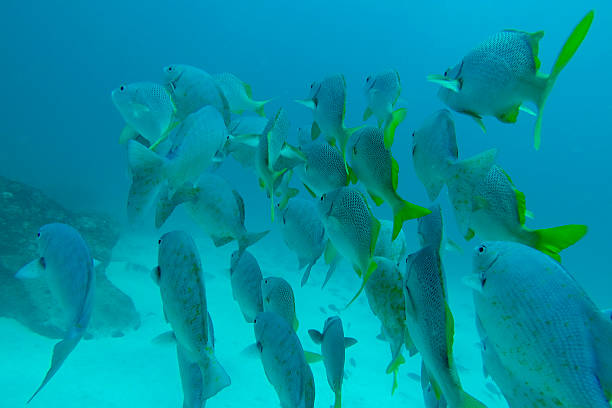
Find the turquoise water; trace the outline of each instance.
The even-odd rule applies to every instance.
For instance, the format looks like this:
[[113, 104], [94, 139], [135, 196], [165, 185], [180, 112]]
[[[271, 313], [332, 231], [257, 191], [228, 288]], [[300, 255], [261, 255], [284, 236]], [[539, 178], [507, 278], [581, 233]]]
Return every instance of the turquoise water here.
[[[527, 198], [527, 207], [536, 215], [531, 224], [544, 227], [575, 223], [588, 225], [590, 231], [579, 243], [563, 252], [563, 263], [600, 308], [609, 307], [610, 200], [609, 165], [612, 107], [608, 70], [612, 63], [612, 49], [609, 45], [612, 10], [610, 1], [497, 3], [484, 1], [419, 3], [406, 1], [372, 2], [189, 1], [119, 2], [20, 2], [7, 0], [0, 17], [1, 73], [2, 78], [0, 175], [34, 186], [71, 210], [110, 213], [121, 223], [123, 233], [107, 272], [111, 280], [132, 298], [143, 321], [142, 327], [119, 338], [83, 341], [31, 406], [180, 406], [182, 398], [174, 350], [151, 345], [151, 339], [166, 329], [158, 291], [145, 272], [134, 273], [127, 265], [137, 264], [147, 271], [156, 264], [156, 239], [169, 229], [188, 229], [197, 241], [211, 284], [207, 283], [217, 339], [217, 354], [232, 378], [232, 385], [207, 402], [208, 407], [279, 406], [277, 398], [258, 361], [250, 360], [239, 352], [253, 342], [252, 329], [243, 320], [232, 298], [226, 273], [235, 244], [218, 249], [180, 210], [157, 232], [151, 222], [128, 226], [125, 203], [130, 183], [125, 147], [116, 142], [125, 123], [110, 100], [110, 92], [120, 84], [142, 81], [162, 82], [162, 67], [175, 63], [195, 65], [211, 73], [231, 72], [251, 85], [256, 99], [273, 99], [265, 108], [269, 117], [282, 105], [291, 121], [290, 143], [297, 143], [296, 128], [312, 123], [312, 112], [292, 101], [307, 98], [310, 83], [333, 73], [343, 73], [347, 82], [346, 126], [360, 126], [366, 103], [362, 89], [366, 76], [390, 68], [398, 70], [403, 85], [400, 103], [409, 113], [398, 129], [392, 150], [400, 169], [398, 192], [411, 202], [427, 206], [430, 202], [411, 165], [411, 134], [432, 113], [445, 105], [436, 97], [437, 86], [424, 80], [427, 74], [442, 73], [485, 37], [504, 28], [546, 32], [538, 50], [543, 72], [549, 72], [559, 50], [571, 30], [588, 9], [596, 9], [596, 17], [587, 38], [560, 77], [546, 105], [541, 151], [532, 149], [533, 118], [522, 113], [512, 126], [485, 117], [486, 134], [467, 116], [454, 114], [460, 157], [468, 157], [492, 147], [499, 148], [498, 160]], [[342, 306], [359, 285], [349, 265], [344, 262], [327, 290], [318, 289], [326, 270], [321, 261], [313, 270], [313, 282], [300, 289], [296, 257], [284, 245], [277, 225], [270, 224], [269, 203], [254, 173], [228, 158], [218, 170], [244, 198], [248, 230], [273, 230], [252, 249], [266, 275], [284, 276], [295, 288], [300, 339], [306, 349], [317, 349], [306, 333], [309, 328], [321, 330], [331, 304]], [[421, 371], [418, 355], [401, 368], [399, 390], [391, 397], [391, 377], [383, 372], [389, 359], [388, 345], [375, 339], [380, 326], [363, 299], [342, 316], [346, 334], [357, 338], [360, 346], [347, 350], [347, 374], [343, 395], [346, 407], [422, 405], [420, 385], [408, 376]], [[449, 253], [445, 260], [451, 306], [455, 308], [455, 353], [464, 387], [491, 407], [506, 405], [490, 390], [482, 376], [470, 291], [459, 282], [470, 269], [473, 242], [462, 241], [445, 193], [438, 200], [443, 207], [448, 235], [463, 247], [463, 253]], [[0, 357], [10, 368], [1, 375], [7, 407], [22, 406], [45, 373], [54, 341], [37, 335], [9, 319], [0, 320], [0, 332], [5, 342]], [[321, 364], [313, 366], [317, 395], [315, 406], [328, 406], [334, 401]], [[416, 222], [407, 222], [404, 228], [410, 252], [417, 249]], [[386, 205], [373, 209], [378, 218], [391, 217]]]

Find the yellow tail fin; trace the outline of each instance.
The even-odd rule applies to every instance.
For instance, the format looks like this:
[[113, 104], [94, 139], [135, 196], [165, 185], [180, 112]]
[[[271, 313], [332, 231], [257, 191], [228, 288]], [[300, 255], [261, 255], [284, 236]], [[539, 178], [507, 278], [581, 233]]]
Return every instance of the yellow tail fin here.
[[464, 391], [462, 391], [462, 399], [460, 407], [463, 408], [487, 408], [486, 405], [481, 402]]
[[559, 252], [568, 247], [574, 244], [582, 238], [587, 232], [587, 227], [584, 225], [567, 225], [563, 226], [545, 229], [541, 229], [533, 231], [536, 236], [535, 248], [548, 255], [560, 262], [561, 258]]
[[399, 234], [402, 228], [404, 221], [421, 217], [431, 213], [431, 210], [408, 202], [404, 200], [401, 200], [401, 204], [394, 208], [393, 229], [392, 240], [394, 240]]

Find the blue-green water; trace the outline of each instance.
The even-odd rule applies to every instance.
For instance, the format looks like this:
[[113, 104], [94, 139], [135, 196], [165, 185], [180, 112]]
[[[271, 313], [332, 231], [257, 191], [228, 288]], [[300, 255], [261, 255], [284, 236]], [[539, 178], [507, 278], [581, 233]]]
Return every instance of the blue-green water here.
[[[112, 281], [132, 297], [143, 320], [142, 328], [117, 339], [95, 339], [81, 343], [32, 406], [180, 406], [182, 398], [174, 350], [151, 345], [151, 339], [165, 329], [158, 291], [146, 273], [129, 272], [128, 263], [149, 268], [156, 264], [157, 238], [164, 232], [177, 228], [190, 230], [201, 248], [204, 267], [214, 278], [207, 284], [216, 332], [219, 361], [223, 362], [234, 383], [208, 402], [208, 407], [278, 406], [278, 400], [260, 365], [239, 352], [253, 341], [252, 329], [243, 320], [231, 296], [226, 272], [234, 245], [217, 249], [181, 210], [157, 232], [151, 222], [132, 227], [127, 224], [126, 201], [129, 184], [125, 147], [116, 142], [125, 123], [110, 100], [110, 92], [120, 84], [142, 81], [162, 82], [162, 66], [177, 63], [194, 65], [211, 73], [231, 72], [252, 86], [256, 99], [273, 99], [265, 108], [269, 117], [281, 106], [288, 112], [292, 126], [289, 142], [297, 143], [296, 128], [312, 123], [312, 113], [293, 101], [307, 97], [310, 83], [333, 73], [343, 73], [347, 82], [346, 126], [360, 126], [366, 103], [362, 89], [366, 76], [390, 68], [398, 70], [403, 85], [399, 104], [408, 109], [407, 119], [399, 126], [392, 150], [400, 169], [398, 192], [411, 202], [429, 206], [426, 192], [414, 173], [411, 160], [411, 134], [432, 113], [444, 105], [436, 96], [437, 86], [424, 80], [427, 74], [444, 72], [481, 40], [505, 28], [546, 32], [538, 50], [543, 72], [548, 72], [571, 29], [588, 9], [595, 9], [596, 17], [587, 38], [560, 77], [546, 105], [541, 151], [532, 149], [533, 118], [523, 114], [511, 126], [486, 117], [486, 134], [468, 117], [454, 113], [460, 157], [468, 157], [492, 147], [499, 149], [498, 160], [527, 198], [527, 206], [535, 215], [534, 225], [545, 227], [572, 223], [589, 225], [589, 232], [579, 243], [563, 252], [563, 263], [600, 308], [610, 307], [610, 199], [609, 152], [612, 145], [610, 86], [612, 6], [609, 1], [563, 2], [417, 2], [315, 1], [295, 3], [275, 1], [31, 2], [4, 1], [0, 18], [0, 71], [2, 79], [0, 175], [35, 186], [69, 209], [110, 213], [123, 225], [123, 235], [107, 273]], [[311, 328], [322, 329], [330, 304], [343, 305], [359, 284], [346, 262], [325, 291], [318, 289], [326, 270], [321, 261], [313, 270], [314, 281], [300, 289], [296, 257], [283, 245], [278, 226], [270, 224], [269, 203], [252, 170], [243, 168], [230, 158], [218, 170], [244, 198], [248, 230], [272, 229], [271, 233], [252, 248], [265, 274], [284, 276], [295, 287], [300, 338], [306, 349], [316, 349], [306, 331]], [[358, 338], [360, 345], [346, 352], [357, 364], [349, 366], [343, 394], [346, 407], [417, 406], [421, 403], [420, 385], [407, 375], [421, 372], [418, 355], [401, 368], [399, 390], [391, 397], [391, 377], [384, 372], [389, 356], [388, 346], [375, 338], [380, 326], [363, 299], [343, 315], [346, 334]], [[464, 387], [492, 407], [506, 405], [489, 391], [482, 376], [470, 291], [459, 282], [469, 270], [474, 242], [461, 241], [446, 194], [437, 199], [445, 210], [447, 234], [464, 247], [463, 253], [450, 253], [446, 260], [450, 301], [455, 310], [455, 353]], [[34, 334], [10, 319], [0, 320], [1, 357], [8, 369], [0, 376], [6, 407], [21, 406], [33, 392], [48, 366], [53, 341]], [[316, 406], [329, 406], [333, 401], [322, 365], [313, 366], [317, 393]], [[406, 222], [404, 229], [411, 252], [416, 248], [416, 222]], [[390, 211], [384, 206], [373, 209], [379, 218], [390, 218]]]

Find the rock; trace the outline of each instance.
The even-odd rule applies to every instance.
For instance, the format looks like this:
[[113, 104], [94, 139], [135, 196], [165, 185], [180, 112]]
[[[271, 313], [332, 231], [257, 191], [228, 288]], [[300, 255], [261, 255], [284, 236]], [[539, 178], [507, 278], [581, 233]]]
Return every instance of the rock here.
[[48, 337], [57, 338], [63, 337], [63, 331], [62, 311], [56, 303], [42, 278], [22, 280], [14, 279], [14, 274], [24, 265], [37, 257], [36, 235], [39, 228], [47, 223], [58, 222], [69, 224], [79, 231], [87, 243], [94, 258], [100, 262], [96, 267], [96, 290], [94, 308], [88, 330], [88, 337], [122, 336], [126, 331], [138, 329], [140, 322], [140, 317], [131, 299], [107, 279], [105, 271], [110, 261], [112, 249], [119, 238], [119, 226], [110, 217], [98, 214], [77, 214], [65, 209], [38, 190], [23, 184], [0, 177], [0, 247], [0, 316], [15, 319], [35, 332]]

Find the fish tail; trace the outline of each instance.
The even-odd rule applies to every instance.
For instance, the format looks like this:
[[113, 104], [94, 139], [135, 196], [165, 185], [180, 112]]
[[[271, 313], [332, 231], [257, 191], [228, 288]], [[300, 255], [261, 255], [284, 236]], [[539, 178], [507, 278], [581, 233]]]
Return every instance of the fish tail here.
[[238, 240], [239, 249], [239, 253], [241, 253], [249, 247], [257, 242], [269, 233], [269, 229], [265, 231], [256, 233], [246, 233], [241, 236]]
[[374, 260], [370, 260], [370, 262], [368, 266], [368, 270], [364, 273], [362, 272], [363, 279], [360, 287], [356, 294], [354, 296], [345, 307], [344, 310], [348, 309], [349, 306], [357, 299], [364, 289], [366, 284], [369, 279], [371, 275], [377, 268], [377, 264]]
[[398, 199], [398, 204], [394, 206], [393, 211], [393, 229], [392, 240], [394, 240], [399, 234], [402, 229], [403, 225], [405, 221], [421, 217], [431, 213], [431, 210], [411, 203], [402, 199]]
[[202, 383], [203, 387], [202, 392], [202, 400], [207, 400], [215, 395], [224, 388], [228, 387], [231, 383], [230, 377], [214, 356], [210, 356], [207, 362], [200, 364], [200, 367], [202, 375]]
[[309, 263], [303, 275], [301, 282], [301, 287], [303, 287], [307, 282], [309, 278], [311, 270], [314, 264], [312, 261], [311, 263]]
[[488, 408], [484, 404], [463, 390], [461, 390], [461, 402], [460, 407], [463, 408]]
[[544, 229], [534, 230], [532, 234], [535, 234], [535, 248], [548, 255], [560, 262], [561, 258], [559, 252], [578, 242], [587, 232], [588, 228], [584, 225], [566, 225], [557, 227]]
[[384, 142], [386, 150], [390, 150], [393, 143], [396, 129], [399, 124], [405, 119], [407, 112], [406, 108], [401, 108], [392, 112], [385, 122], [384, 133]]
[[333, 408], [341, 408], [341, 397], [342, 391], [340, 387], [339, 389], [335, 391], [335, 397], [334, 404]]
[[592, 23], [594, 16], [594, 11], [592, 10], [586, 14], [573, 30], [561, 50], [553, 66], [551, 73], [547, 78], [545, 86], [542, 91], [537, 102], [538, 112], [534, 134], [534, 146], [537, 151], [541, 143], [541, 131], [543, 110], [547, 99], [558, 76], [565, 66], [566, 66], [577, 50], [586, 36]]
[[157, 188], [161, 183], [163, 179], [166, 165], [165, 159], [154, 152], [148, 149], [140, 143], [130, 140], [128, 143], [128, 165], [132, 178], [132, 183], [130, 187], [128, 198], [128, 217], [133, 220], [149, 205]]
[[68, 333], [66, 337], [54, 346], [52, 357], [51, 366], [41, 384], [27, 402], [28, 404], [51, 379], [60, 368], [68, 356], [79, 342], [83, 334], [83, 330], [73, 327]]
[[272, 100], [273, 99], [268, 99], [270, 100], [258, 101], [256, 103], [255, 113], [256, 113], [260, 116], [265, 117], [265, 115], [264, 108], [266, 104]]
[[188, 184], [185, 184], [171, 196], [170, 195], [167, 187], [163, 188], [158, 197], [155, 216], [155, 224], [156, 228], [160, 228], [178, 205], [188, 201], [196, 199], [197, 189]]

